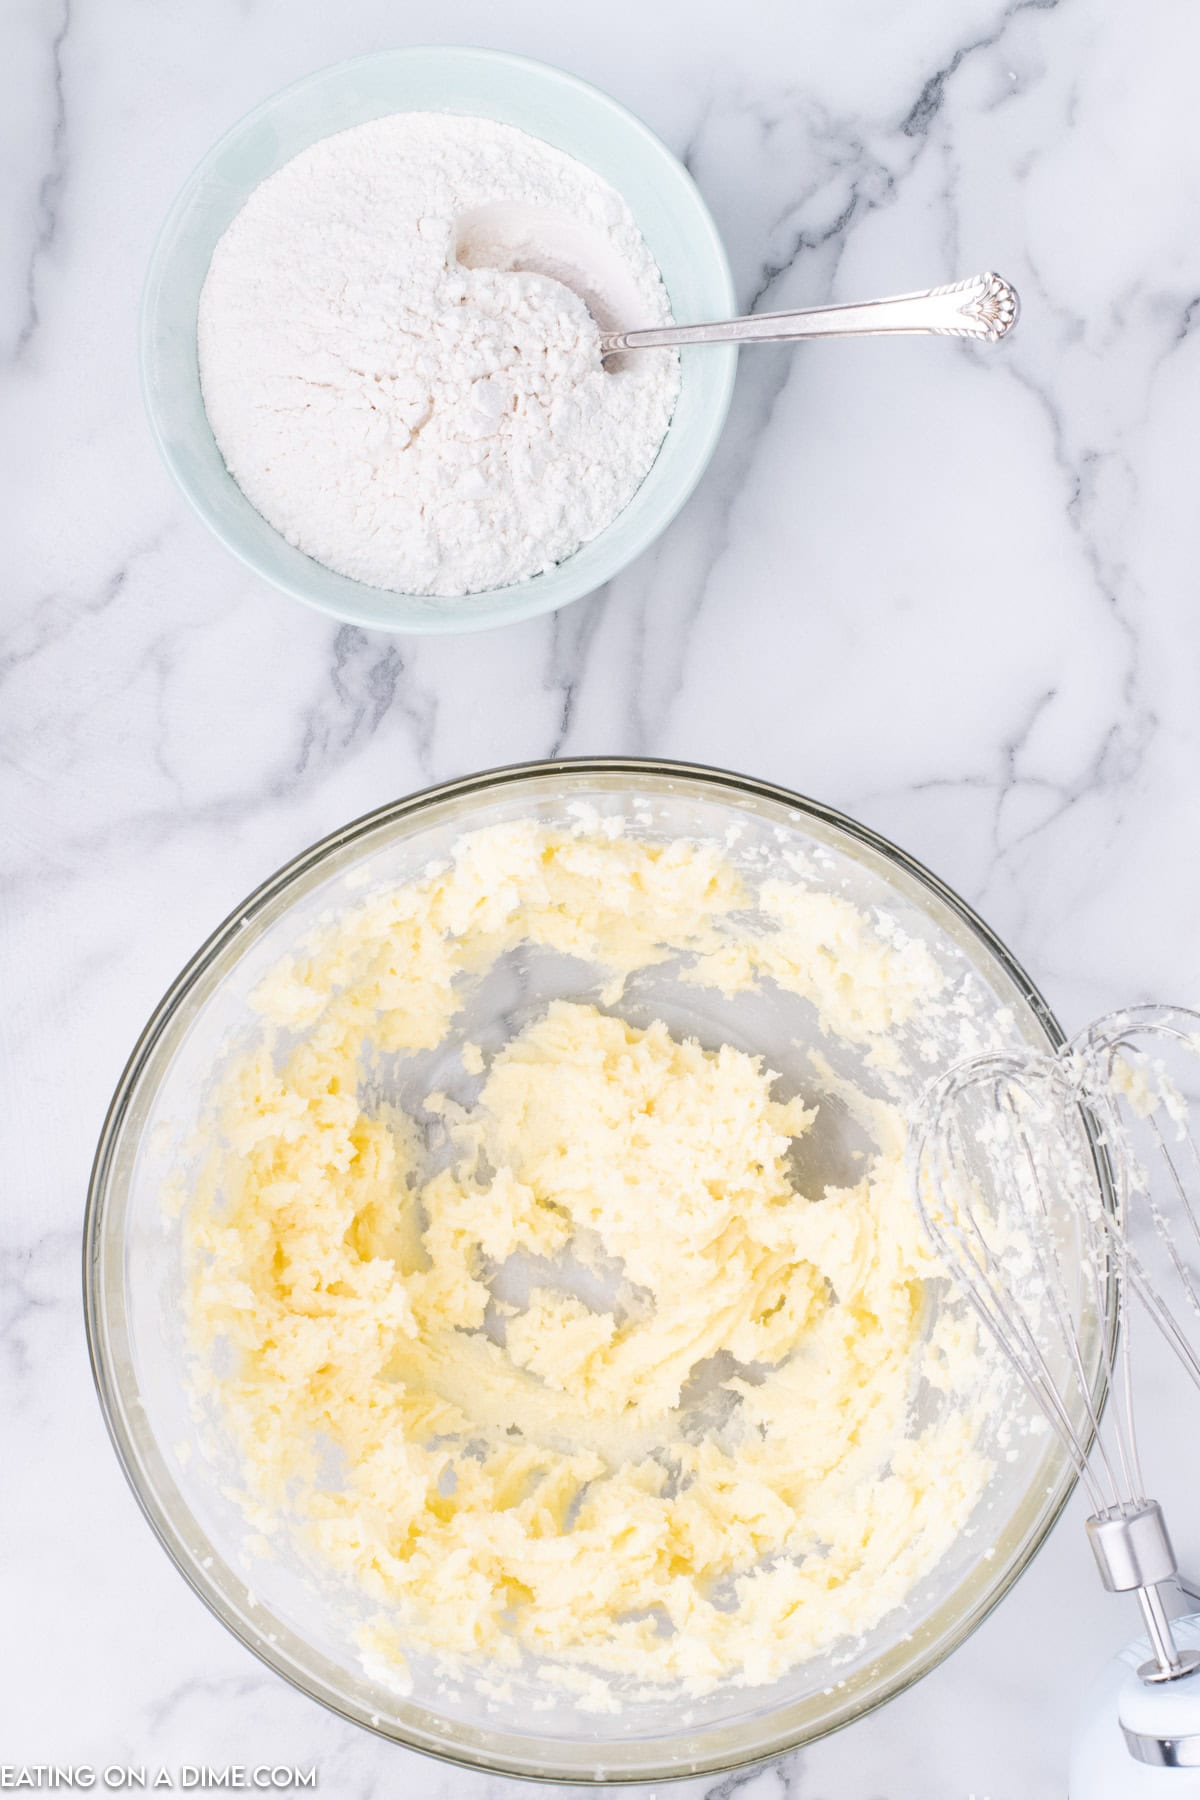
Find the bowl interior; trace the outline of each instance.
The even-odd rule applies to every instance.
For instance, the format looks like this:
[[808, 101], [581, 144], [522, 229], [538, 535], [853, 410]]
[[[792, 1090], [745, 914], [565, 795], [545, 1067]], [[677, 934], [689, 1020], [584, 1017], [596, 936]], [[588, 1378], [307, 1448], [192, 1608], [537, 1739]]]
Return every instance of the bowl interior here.
[[633, 500], [608, 529], [556, 568], [518, 584], [451, 601], [379, 590], [328, 570], [286, 542], [251, 506], [227, 471], [209, 426], [201, 395], [196, 340], [198, 301], [214, 247], [255, 187], [298, 153], [325, 136], [397, 111], [432, 110], [485, 116], [523, 129], [591, 166], [624, 196], [662, 272], [676, 318], [687, 321], [728, 316], [735, 310], [731, 274], [715, 226], [689, 175], [659, 140], [620, 105], [578, 79], [539, 63], [497, 52], [429, 47], [387, 51], [321, 71], [267, 101], [222, 137], [188, 181], [165, 222], [148, 271], [141, 326], [141, 378], [152, 429], [167, 465], [204, 521], [254, 571], [286, 592], [340, 618], [375, 629], [432, 632], [482, 629], [554, 609], [597, 588], [652, 542], [690, 494], [713, 452], [727, 409], [737, 353], [731, 346], [684, 351], [680, 400], [659, 456]]
[[[386, 1670], [364, 1667], [353, 1637], [354, 1618], [277, 1545], [270, 1551], [225, 1492], [233, 1467], [198, 1451], [186, 1390], [180, 1299], [183, 1285], [179, 1216], [162, 1202], [173, 1177], [195, 1157], [195, 1124], [214, 1071], [257, 1024], [247, 1000], [256, 983], [316, 921], [375, 889], [414, 877], [468, 828], [519, 817], [568, 827], [581, 800], [650, 837], [722, 839], [736, 826], [737, 858], [760, 868], [801, 867], [805, 880], [880, 913], [927, 946], [961, 997], [951, 1025], [920, 1024], [921, 1049], [908, 1075], [913, 1103], [927, 1075], [963, 1053], [964, 1043], [1044, 1049], [1057, 1030], [1019, 970], [967, 909], [916, 866], [840, 817], [734, 778], [653, 765], [592, 764], [501, 772], [399, 803], [319, 845], [266, 885], [203, 949], [151, 1021], [118, 1093], [97, 1158], [89, 1223], [88, 1300], [94, 1362], [111, 1430], [143, 1508], [189, 1580], [224, 1621], [275, 1668], [341, 1713], [402, 1742], [496, 1771], [566, 1779], [648, 1780], [712, 1770], [771, 1755], [846, 1722], [922, 1675], [975, 1626], [1036, 1550], [1072, 1484], [1063, 1456], [1047, 1437], [1017, 1432], [965, 1533], [903, 1606], [862, 1639], [802, 1666], [767, 1689], [724, 1687], [698, 1701], [651, 1699], [599, 1718], [551, 1697], [532, 1676], [503, 1705], [412, 1660], [413, 1690], [401, 1695]], [[856, 1138], [836, 1089], [839, 1074], [870, 1092], [879, 1081], [858, 1052], [829, 1043], [807, 1003], [775, 992], [726, 1001], [673, 980], [668, 967], [635, 978], [619, 1010], [638, 1024], [657, 1016], [714, 1048], [725, 1040], [765, 1055], [787, 1085], [822, 1104], [826, 1121], [811, 1150], [816, 1179], [833, 1178]], [[579, 963], [518, 957], [482, 988], [460, 1023], [462, 1036], [493, 1044], [553, 997], [596, 997], [592, 973]], [[454, 1060], [443, 1048], [398, 1077], [419, 1095], [450, 1076]], [[833, 1068], [815, 1073], [807, 1052], [818, 1047]]]

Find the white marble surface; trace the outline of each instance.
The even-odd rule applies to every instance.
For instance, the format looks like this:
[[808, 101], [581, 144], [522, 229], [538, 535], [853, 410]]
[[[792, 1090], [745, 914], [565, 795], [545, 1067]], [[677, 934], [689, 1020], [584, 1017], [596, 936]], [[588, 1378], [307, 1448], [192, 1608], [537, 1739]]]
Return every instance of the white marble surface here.
[[[1200, 1001], [1196, 427], [1200, 411], [1200, 165], [1193, 118], [1200, 18], [1187, 0], [1139, 8], [1101, 0], [812, 0], [551, 6], [547, 0], [205, 0], [9, 0], [3, 19], [2, 475], [6, 498], [0, 696], [4, 825], [3, 1405], [1, 1762], [318, 1762], [325, 1795], [495, 1798], [507, 1788], [394, 1750], [325, 1714], [261, 1667], [195, 1603], [143, 1525], [110, 1453], [89, 1379], [77, 1293], [79, 1235], [89, 1158], [112, 1084], [149, 1007], [210, 927], [275, 864], [343, 820], [407, 790], [492, 763], [582, 752], [651, 752], [734, 766], [820, 796], [894, 837], [955, 884], [1008, 940], [1071, 1025], [1102, 1004], [1150, 996]], [[602, 594], [555, 617], [472, 639], [390, 640], [328, 623], [257, 583], [208, 538], [155, 460], [136, 389], [135, 326], [140, 279], [157, 224], [182, 178], [225, 125], [290, 78], [354, 52], [426, 38], [503, 45], [579, 70], [632, 106], [686, 156], [725, 233], [744, 302], [768, 308], [894, 291], [996, 265], [1018, 284], [1026, 306], [1018, 335], [993, 353], [937, 340], [746, 352], [727, 436], [700, 492], [657, 549]], [[1014, 1594], [952, 1662], [888, 1709], [775, 1768], [685, 1790], [758, 1800], [1048, 1800], [1063, 1793], [1065, 1734], [1085, 1677], [1129, 1634], [1129, 1614], [1099, 1594], [1074, 1509]], [[1148, 1447], [1164, 1500], [1187, 1494], [1178, 1420], [1193, 1398], [1166, 1376], [1150, 1393]], [[1177, 1535], [1200, 1563], [1200, 1521], [1176, 1500]]]

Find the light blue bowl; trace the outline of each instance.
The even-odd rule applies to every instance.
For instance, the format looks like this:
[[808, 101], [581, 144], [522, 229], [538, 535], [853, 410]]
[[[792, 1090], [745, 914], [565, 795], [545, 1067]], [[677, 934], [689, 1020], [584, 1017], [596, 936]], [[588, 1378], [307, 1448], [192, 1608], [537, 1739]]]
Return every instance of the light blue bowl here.
[[205, 157], [173, 204], [151, 258], [142, 307], [140, 353], [143, 392], [151, 426], [164, 461], [203, 520], [244, 563], [275, 586], [324, 612], [368, 628], [414, 633], [477, 631], [554, 610], [602, 586], [651, 544], [689, 497], [713, 453], [728, 408], [737, 358], [734, 347], [711, 347], [683, 352], [681, 397], [659, 455], [635, 497], [609, 528], [557, 567], [522, 582], [453, 601], [388, 591], [334, 573], [289, 544], [254, 509], [229, 475], [209, 426], [200, 390], [196, 334], [199, 297], [214, 247], [253, 189], [303, 149], [327, 135], [396, 111], [433, 110], [486, 116], [525, 130], [590, 165], [624, 196], [662, 272], [676, 319], [687, 322], [726, 317], [735, 310], [729, 264], [711, 216], [683, 166], [648, 128], [609, 97], [570, 74], [509, 53], [466, 48], [416, 47], [370, 55], [313, 74], [267, 101], [230, 130]]

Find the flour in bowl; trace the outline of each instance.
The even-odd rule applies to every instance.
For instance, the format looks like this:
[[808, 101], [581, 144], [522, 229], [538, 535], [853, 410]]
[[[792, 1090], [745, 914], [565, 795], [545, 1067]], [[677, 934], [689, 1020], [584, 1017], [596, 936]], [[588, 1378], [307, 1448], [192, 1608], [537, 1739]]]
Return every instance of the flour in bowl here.
[[[612, 371], [599, 362], [597, 321], [577, 292], [554, 277], [562, 256], [536, 253], [537, 221], [545, 220], [547, 242], [591, 245], [598, 266], [586, 289], [611, 299], [609, 324], [666, 323], [671, 311], [659, 271], [621, 195], [585, 165], [514, 127], [471, 116], [411, 113], [385, 117], [316, 142], [258, 187], [218, 242], [201, 295], [198, 322], [199, 371], [208, 419], [231, 474], [250, 502], [290, 543], [341, 574], [386, 589], [458, 598], [547, 571], [604, 530], [629, 502], [654, 462], [680, 387], [674, 352], [643, 352]], [[487, 219], [525, 220], [534, 251], [490, 245]]]

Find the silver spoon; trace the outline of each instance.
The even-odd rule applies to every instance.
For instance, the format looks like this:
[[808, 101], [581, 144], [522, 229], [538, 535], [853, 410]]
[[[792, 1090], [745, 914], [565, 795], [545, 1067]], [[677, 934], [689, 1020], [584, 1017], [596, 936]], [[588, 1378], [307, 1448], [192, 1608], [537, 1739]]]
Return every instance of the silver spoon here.
[[887, 299], [746, 317], [719, 322], [625, 330], [622, 321], [638, 315], [639, 291], [628, 269], [603, 236], [585, 222], [544, 209], [503, 202], [491, 202], [458, 217], [455, 230], [455, 257], [462, 267], [525, 271], [549, 277], [569, 287], [589, 307], [599, 331], [602, 358], [640, 349], [716, 343], [783, 342], [829, 336], [934, 333], [996, 341], [1009, 331], [1018, 317], [1018, 295], [1009, 283], [991, 271], [956, 283]]
[[1005, 336], [1017, 321], [1020, 301], [1014, 288], [998, 274], [988, 272], [957, 283], [875, 301], [749, 316], [711, 323], [601, 332], [600, 343], [601, 358], [633, 350], [719, 343], [783, 342], [824, 337], [909, 334], [946, 334], [994, 342]]

